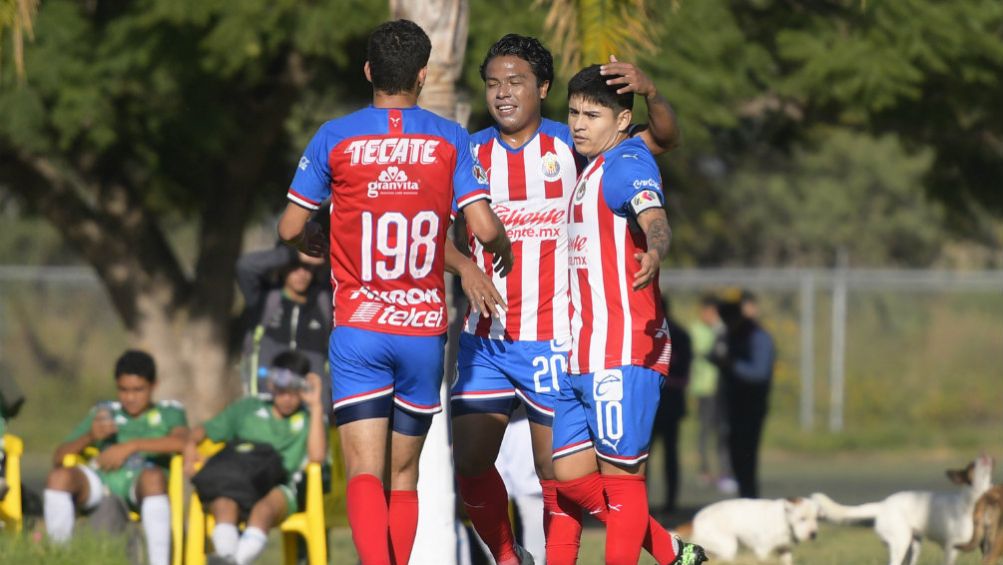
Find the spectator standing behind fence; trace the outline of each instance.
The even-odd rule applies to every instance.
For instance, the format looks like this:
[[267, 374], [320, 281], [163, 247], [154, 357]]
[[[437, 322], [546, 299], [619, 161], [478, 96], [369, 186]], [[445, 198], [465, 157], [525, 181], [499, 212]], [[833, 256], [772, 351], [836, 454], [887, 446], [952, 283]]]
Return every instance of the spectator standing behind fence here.
[[656, 416], [654, 433], [660, 438], [665, 451], [664, 476], [666, 487], [666, 498], [662, 513], [670, 513], [676, 511], [680, 477], [678, 440], [680, 422], [686, 414], [686, 405], [685, 396], [690, 377], [693, 358], [693, 349], [690, 334], [672, 317], [669, 299], [662, 299], [671, 341], [672, 355], [668, 373], [662, 388], [661, 397]]
[[740, 496], [744, 498], [757, 498], [759, 494], [757, 473], [759, 448], [763, 427], [768, 410], [768, 401], [773, 375], [776, 353], [773, 339], [758, 321], [746, 315], [747, 307], [743, 308], [743, 303], [756, 300], [752, 293], [744, 292], [741, 300], [722, 303], [718, 309], [726, 328], [726, 351], [715, 356], [715, 361], [720, 369], [729, 431], [729, 453]]
[[701, 296], [698, 319], [690, 325], [689, 330], [693, 352], [693, 359], [688, 390], [690, 396], [694, 398], [697, 412], [698, 430], [699, 478], [703, 484], [713, 484], [716, 474], [712, 471], [710, 451], [715, 449], [717, 453], [716, 476], [723, 486], [727, 480], [733, 483], [727, 449], [723, 401], [719, 395], [719, 370], [712, 361], [713, 351], [720, 342], [723, 346], [724, 328], [718, 312], [718, 299], [710, 294]]
[[289, 350], [299, 351], [309, 360], [311, 372], [322, 376], [324, 399], [330, 398], [330, 377], [327, 369], [328, 341], [332, 325], [332, 304], [330, 284], [322, 273], [325, 263], [323, 258], [310, 257], [282, 244], [271, 249], [246, 254], [239, 259], [237, 265], [237, 282], [246, 303], [244, 318], [246, 330], [243, 349], [244, 365], [242, 379], [246, 394], [257, 394], [266, 390], [263, 384], [268, 368], [279, 352]]

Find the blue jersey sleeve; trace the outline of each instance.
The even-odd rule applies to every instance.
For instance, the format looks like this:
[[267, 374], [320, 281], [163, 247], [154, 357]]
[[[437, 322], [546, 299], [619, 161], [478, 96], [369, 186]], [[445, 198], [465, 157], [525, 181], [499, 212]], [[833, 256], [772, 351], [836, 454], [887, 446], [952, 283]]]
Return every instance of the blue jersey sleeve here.
[[475, 147], [471, 141], [469, 134], [458, 126], [454, 145], [457, 152], [456, 164], [453, 176], [453, 188], [454, 192], [453, 209], [454, 214], [470, 203], [480, 200], [490, 198], [487, 172], [481, 165], [475, 153]]
[[635, 217], [645, 210], [662, 206], [664, 201], [660, 173], [652, 156], [646, 148], [641, 147], [636, 149], [632, 148], [610, 155], [604, 166], [602, 182], [604, 197], [609, 208], [617, 215]]
[[316, 210], [324, 199], [330, 196], [331, 184], [331, 173], [328, 157], [333, 146], [333, 138], [323, 125], [309, 143], [299, 162], [287, 195], [289, 200], [310, 210]]

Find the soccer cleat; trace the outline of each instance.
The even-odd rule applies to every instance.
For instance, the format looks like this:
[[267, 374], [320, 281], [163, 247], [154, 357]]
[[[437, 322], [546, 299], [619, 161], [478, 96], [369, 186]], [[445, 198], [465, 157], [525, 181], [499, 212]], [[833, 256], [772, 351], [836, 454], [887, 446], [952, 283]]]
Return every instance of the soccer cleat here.
[[699, 565], [708, 560], [702, 547], [698, 545], [683, 541], [683, 540], [675, 536], [679, 549], [675, 558], [669, 565]]

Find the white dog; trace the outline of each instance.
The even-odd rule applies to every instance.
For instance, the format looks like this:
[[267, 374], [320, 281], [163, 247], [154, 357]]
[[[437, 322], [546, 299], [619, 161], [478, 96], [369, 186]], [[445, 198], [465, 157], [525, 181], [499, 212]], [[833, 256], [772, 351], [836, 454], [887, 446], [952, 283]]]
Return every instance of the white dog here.
[[994, 461], [983, 454], [964, 469], [946, 471], [950, 480], [962, 486], [961, 490], [949, 493], [937, 493], [926, 491], [904, 491], [893, 494], [882, 501], [855, 506], [840, 505], [822, 493], [813, 494], [811, 498], [819, 504], [822, 519], [836, 523], [857, 523], [873, 521], [875, 531], [889, 548], [889, 565], [915, 565], [918, 561], [922, 538], [928, 538], [940, 545], [945, 551], [944, 565], [954, 565], [958, 552], [954, 545], [966, 543], [973, 534], [972, 515], [977, 499], [990, 488]]
[[717, 502], [702, 509], [695, 515], [692, 523], [681, 526], [678, 531], [679, 535], [701, 546], [712, 556], [727, 561], [734, 560], [740, 545], [750, 548], [759, 560], [767, 559], [773, 551], [778, 554], [782, 565], [792, 564], [791, 550], [793, 545], [816, 537], [818, 528], [817, 524], [818, 506], [811, 500], [800, 498], [786, 499], [734, 499]]

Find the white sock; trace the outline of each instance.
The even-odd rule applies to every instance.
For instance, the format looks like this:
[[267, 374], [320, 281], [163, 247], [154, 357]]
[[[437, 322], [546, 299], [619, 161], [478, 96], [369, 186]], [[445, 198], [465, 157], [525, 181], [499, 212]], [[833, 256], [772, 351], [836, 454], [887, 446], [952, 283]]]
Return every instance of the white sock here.
[[267, 541], [267, 536], [265, 532], [258, 528], [254, 527], [249, 527], [245, 529], [239, 541], [235, 557], [236, 565], [248, 565], [254, 562], [258, 558], [265, 548]]
[[217, 523], [214, 529], [211, 536], [216, 555], [223, 557], [232, 557], [236, 552], [238, 543], [239, 535], [236, 525], [225, 523]]
[[171, 543], [170, 535], [171, 531], [169, 497], [163, 494], [144, 497], [141, 504], [140, 513], [142, 524], [146, 537], [149, 565], [169, 565], [170, 561]]
[[43, 510], [46, 529], [49, 539], [57, 543], [63, 543], [69, 540], [73, 532], [75, 517], [75, 510], [72, 497], [69, 492], [49, 489], [44, 489]]

